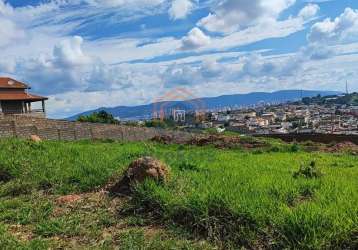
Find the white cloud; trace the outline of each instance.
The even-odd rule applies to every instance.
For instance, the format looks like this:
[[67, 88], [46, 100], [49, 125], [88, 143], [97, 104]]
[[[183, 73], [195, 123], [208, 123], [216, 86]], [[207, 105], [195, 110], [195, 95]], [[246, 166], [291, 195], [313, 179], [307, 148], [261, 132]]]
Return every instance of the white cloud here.
[[336, 51], [332, 48], [328, 46], [324, 45], [321, 45], [313, 43], [311, 44], [310, 44], [305, 47], [301, 48], [300, 53], [304, 55], [309, 59], [314, 60], [320, 60], [327, 59], [333, 57], [336, 53]]
[[[91, 70], [89, 77], [85, 79], [88, 83], [88, 87], [85, 91], [89, 92], [100, 91], [104, 91], [133, 90], [137, 88], [140, 89], [147, 89], [153, 86], [152, 83], [160, 83], [161, 79], [158, 77], [159, 73], [159, 67], [154, 68], [153, 65], [139, 65], [123, 64], [114, 66], [106, 65], [102, 63], [96, 63]], [[153, 74], [154, 71], [157, 74]], [[153, 88], [157, 90], [157, 87]]]
[[73, 38], [67, 39], [63, 41], [53, 49], [53, 62], [60, 67], [73, 67], [85, 65], [90, 64], [92, 59], [88, 56], [84, 54], [83, 49], [82, 51], [83, 38], [79, 36], [74, 36]]
[[112, 107], [120, 105], [120, 104], [130, 106], [153, 102], [160, 94], [156, 88], [147, 88], [143, 94], [143, 89], [133, 87], [135, 88], [107, 91], [95, 91], [91, 92], [73, 91], [50, 96], [47, 106], [49, 116], [55, 118], [61, 118], [68, 117], [86, 110], [96, 109], [100, 107]]
[[16, 67], [16, 63], [14, 59], [12, 58], [1, 58], [0, 61], [0, 73], [4, 73], [9, 74], [14, 73]]
[[6, 3], [2, 0], [0, 0], [0, 15], [8, 15], [13, 12], [13, 8], [8, 4]]
[[192, 1], [190, 0], [173, 0], [170, 8], [168, 12], [171, 19], [173, 20], [182, 19], [186, 17], [191, 11], [194, 5]]
[[92, 41], [87, 43], [86, 47], [94, 54], [101, 58], [106, 64], [110, 64], [121, 63], [134, 60], [142, 60], [151, 59], [156, 57], [174, 53], [175, 51], [179, 49], [181, 45], [181, 41], [170, 37], [165, 37], [167, 38], [157, 39], [152, 42], [141, 45], [146, 40], [136, 39], [107, 39], [96, 41]]
[[47, 94], [58, 93], [69, 91], [75, 89], [83, 90], [86, 86], [86, 82], [84, 81], [84, 77], [88, 71], [93, 62], [92, 58], [86, 55], [82, 50], [82, 43], [83, 41], [81, 37], [75, 36], [75, 37], [67, 39], [55, 46], [51, 54], [42, 54], [36, 58], [18, 60], [15, 72], [28, 82], [32, 83], [32, 88], [36, 91]]
[[25, 34], [23, 30], [19, 27], [16, 24], [12, 19], [14, 11], [13, 8], [2, 0], [0, 0], [0, 47], [7, 45], [16, 39], [22, 38]]
[[168, 66], [166, 70], [163, 74], [163, 76], [164, 84], [168, 87], [182, 86], [189, 85], [194, 85], [202, 83], [203, 81], [201, 74], [201, 73], [197, 67], [193, 67], [193, 65], [184, 65], [173, 63], [172, 65]]
[[132, 8], [141, 9], [149, 7], [153, 7], [163, 3], [166, 0], [84, 0], [87, 4], [92, 5], [98, 7], [121, 7]]
[[20, 39], [24, 37], [25, 35], [24, 31], [18, 27], [17, 26], [16, 24], [9, 19], [4, 18], [0, 16], [0, 47], [4, 46], [9, 44], [17, 39]]
[[199, 48], [210, 44], [210, 37], [204, 34], [199, 28], [195, 27], [181, 40], [182, 44], [181, 49], [184, 50], [188, 50], [197, 49]]
[[209, 59], [204, 59], [200, 68], [200, 71], [204, 78], [212, 78], [220, 76], [226, 70], [222, 70], [224, 66], [219, 64], [216, 59], [211, 58]]
[[315, 23], [311, 28], [309, 35], [308, 33], [308, 38], [309, 42], [314, 43], [328, 44], [335, 43], [357, 41], [358, 39], [358, 10], [354, 10], [350, 8], [346, 8], [344, 12], [338, 17], [333, 20], [329, 18], [325, 19], [324, 21]]
[[273, 38], [282, 38], [287, 36], [296, 32], [304, 29], [304, 21], [300, 18], [293, 18], [288, 20], [280, 21], [274, 21], [268, 22], [254, 26], [248, 28], [243, 30], [238, 31], [222, 37], [215, 37], [211, 39], [210, 49], [222, 50], [245, 45], [266, 39]]
[[244, 29], [250, 26], [256, 25], [260, 23], [264, 23], [270, 20], [276, 20], [281, 12], [295, 3], [295, 0], [269, 0], [271, 1], [263, 0], [226, 0], [218, 2], [220, 3], [213, 9], [213, 13], [211, 13], [206, 17], [197, 22], [199, 26], [203, 27], [209, 31], [229, 33]]
[[308, 4], [299, 12], [298, 17], [300, 17], [306, 20], [316, 16], [320, 9], [320, 7], [316, 4]]

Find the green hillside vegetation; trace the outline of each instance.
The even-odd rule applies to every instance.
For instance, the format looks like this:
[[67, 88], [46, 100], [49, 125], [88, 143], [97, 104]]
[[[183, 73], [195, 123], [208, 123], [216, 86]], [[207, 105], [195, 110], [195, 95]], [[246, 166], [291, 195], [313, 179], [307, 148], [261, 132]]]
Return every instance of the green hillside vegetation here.
[[[247, 248], [282, 249], [357, 249], [358, 243], [358, 165], [357, 156], [349, 153], [304, 152], [301, 145], [283, 144], [275, 140], [267, 140], [271, 147], [249, 151], [244, 149], [219, 149], [209, 146], [201, 147], [177, 145], [163, 145], [152, 142], [128, 143], [109, 141], [47, 142], [37, 143], [14, 139], [0, 140], [0, 249], [46, 249], [50, 248], [99, 249], [149, 249], [237, 249], [242, 246]], [[112, 197], [100, 191], [120, 177], [128, 164], [139, 157], [148, 155], [158, 158], [171, 167], [170, 182], [163, 186], [149, 181], [139, 186], [131, 198], [120, 198]], [[69, 194], [77, 194], [81, 198], [77, 203], [61, 204], [57, 198]]]
[[174, 120], [170, 119], [166, 119], [162, 120], [158, 119], [151, 119], [153, 120], [149, 120], [145, 121], [144, 125], [145, 127], [154, 128], [175, 128], [176, 126], [176, 124]]
[[108, 113], [105, 111], [98, 111], [100, 112], [95, 112], [91, 114], [87, 115], [83, 115], [78, 117], [77, 121], [82, 122], [98, 123], [113, 124], [117, 124], [120, 122], [114, 118], [112, 114]]
[[325, 96], [323, 97], [319, 95], [314, 97], [306, 97], [302, 99], [302, 102], [307, 105], [312, 104], [317, 104], [321, 105], [328, 104], [336, 104], [347, 105], [351, 105], [355, 106], [358, 105], [358, 93], [351, 93], [353, 94], [349, 94], [341, 96]]

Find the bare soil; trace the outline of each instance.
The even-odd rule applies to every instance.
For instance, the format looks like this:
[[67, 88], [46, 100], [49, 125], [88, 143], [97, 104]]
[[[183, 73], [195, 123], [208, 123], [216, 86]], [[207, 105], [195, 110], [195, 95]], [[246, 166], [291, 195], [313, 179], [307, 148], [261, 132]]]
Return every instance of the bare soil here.
[[241, 147], [241, 148], [252, 149], [261, 148], [269, 145], [268, 144], [258, 139], [254, 139], [246, 140], [239, 136], [214, 135], [199, 135], [194, 137], [190, 139], [185, 140], [165, 135], [166, 136], [157, 136], [152, 138], [152, 141], [157, 142], [164, 144], [181, 144], [186, 145], [205, 146], [212, 145], [217, 148], [224, 149], [229, 149]]

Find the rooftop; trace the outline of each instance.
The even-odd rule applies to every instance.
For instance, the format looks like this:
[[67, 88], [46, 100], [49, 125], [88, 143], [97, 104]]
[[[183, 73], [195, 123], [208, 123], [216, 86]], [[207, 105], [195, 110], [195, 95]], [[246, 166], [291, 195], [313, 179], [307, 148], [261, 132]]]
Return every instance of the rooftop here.
[[9, 89], [7, 88], [18, 89], [29, 89], [30, 87], [26, 84], [13, 79], [8, 77], [0, 77], [0, 89], [4, 88]]
[[26, 93], [0, 93], [0, 100], [3, 101], [35, 101], [33, 102], [39, 101], [46, 100], [49, 98]]

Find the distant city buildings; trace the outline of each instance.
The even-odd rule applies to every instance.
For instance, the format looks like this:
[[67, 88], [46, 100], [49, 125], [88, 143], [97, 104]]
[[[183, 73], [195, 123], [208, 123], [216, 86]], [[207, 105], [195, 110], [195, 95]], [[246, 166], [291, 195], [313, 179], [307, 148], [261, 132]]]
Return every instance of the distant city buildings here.
[[[215, 128], [213, 129], [224, 128], [230, 131], [235, 131], [246, 134], [278, 134], [301, 133], [341, 134], [355, 135], [358, 134], [358, 106], [339, 104], [318, 104], [314, 103], [304, 104], [300, 102], [295, 103], [275, 104], [263, 104], [247, 107], [241, 107], [226, 109], [191, 112], [183, 110], [172, 110], [171, 118], [182, 127], [202, 129]], [[332, 98], [326, 100], [331, 101]]]
[[164, 117], [167, 121], [174, 121], [175, 126], [185, 129], [214, 129], [218, 130], [235, 131], [240, 133], [257, 135], [276, 134], [309, 133], [358, 135], [358, 97], [357, 93], [346, 95], [341, 95], [325, 97], [318, 96], [310, 98], [304, 98], [298, 101], [283, 103], [266, 103], [260, 102], [256, 105], [230, 107], [206, 110], [194, 111], [190, 111], [182, 109], [173, 109], [161, 115], [157, 113], [153, 113], [149, 119], [159, 119]]

